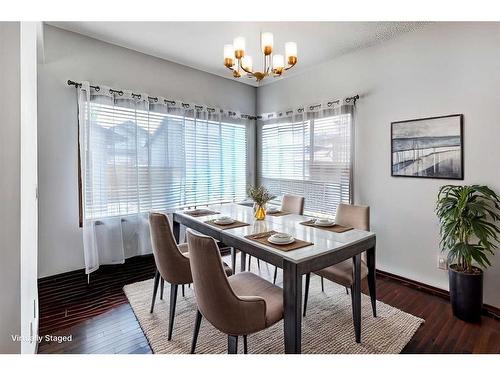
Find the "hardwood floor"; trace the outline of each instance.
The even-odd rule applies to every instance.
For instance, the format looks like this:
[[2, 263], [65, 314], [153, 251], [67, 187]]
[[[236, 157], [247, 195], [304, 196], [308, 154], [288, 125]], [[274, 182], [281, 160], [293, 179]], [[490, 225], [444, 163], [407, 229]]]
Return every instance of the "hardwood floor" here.
[[[42, 341], [39, 346], [39, 353], [152, 353], [149, 345], [122, 290], [124, 285], [153, 277], [155, 268], [152, 257], [141, 257], [132, 259], [121, 265], [103, 267], [92, 275], [90, 285], [83, 271], [77, 271], [55, 277], [44, 279], [39, 281], [40, 305], [40, 335], [72, 335], [72, 341], [62, 343]], [[449, 303], [446, 299], [408, 286], [384, 276], [377, 276], [377, 296], [379, 300], [426, 320], [404, 349], [402, 353], [500, 353], [500, 320], [484, 316], [479, 324], [466, 323], [453, 317]], [[269, 267], [264, 263], [260, 274], [271, 279], [274, 267]], [[363, 292], [367, 293], [367, 287], [363, 284]], [[328, 281], [324, 285], [328, 289]]]

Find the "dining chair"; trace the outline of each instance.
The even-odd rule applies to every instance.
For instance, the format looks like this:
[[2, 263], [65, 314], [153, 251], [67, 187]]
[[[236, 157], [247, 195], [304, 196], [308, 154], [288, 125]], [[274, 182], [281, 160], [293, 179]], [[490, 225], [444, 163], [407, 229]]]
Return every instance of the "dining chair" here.
[[[184, 295], [184, 285], [192, 283], [191, 269], [189, 259], [189, 248], [187, 243], [177, 244], [171, 228], [170, 222], [165, 214], [151, 212], [149, 216], [151, 239], [154, 257], [157, 270], [155, 275], [152, 300], [150, 313], [153, 313], [158, 288], [161, 278], [161, 291], [160, 296], [162, 299], [164, 281], [170, 282], [170, 298], [169, 313], [168, 340], [171, 340], [172, 336], [176, 304], [177, 298], [178, 286], [182, 285]], [[224, 264], [224, 272], [229, 275], [233, 274], [231, 268]]]
[[[367, 206], [363, 206], [344, 204], [339, 204], [335, 219], [335, 223], [340, 225], [357, 229], [370, 231], [370, 208]], [[351, 290], [351, 298], [354, 298], [353, 289], [353, 273], [354, 271], [352, 258], [347, 260], [314, 272], [316, 274], [324, 278], [341, 285]], [[373, 312], [373, 316], [376, 317], [376, 303], [374, 290], [376, 285], [368, 278], [369, 290]], [[303, 316], [306, 316], [307, 303], [309, 291], [310, 277], [310, 273], [307, 273], [306, 279]], [[368, 276], [368, 268], [366, 264], [366, 252], [362, 253], [361, 268], [361, 280]], [[354, 299], [352, 303], [354, 306]]]
[[283, 304], [282, 289], [272, 284], [268, 281], [250, 272], [242, 272], [228, 277], [224, 270], [222, 259], [214, 239], [210, 237], [196, 233], [188, 228], [187, 233], [187, 239], [190, 252], [190, 261], [195, 295], [198, 308], [191, 349], [191, 353], [195, 352], [202, 316], [206, 319], [217, 329], [228, 336], [228, 354], [236, 354], [238, 349], [238, 337], [243, 335], [244, 353], [248, 353], [247, 336], [265, 329], [275, 324], [283, 318]]

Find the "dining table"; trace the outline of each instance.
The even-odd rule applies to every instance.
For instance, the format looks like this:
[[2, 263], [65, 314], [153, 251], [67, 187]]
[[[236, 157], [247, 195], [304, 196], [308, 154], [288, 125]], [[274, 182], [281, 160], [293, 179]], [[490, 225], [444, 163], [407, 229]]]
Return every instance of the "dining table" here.
[[[300, 224], [312, 218], [309, 216], [293, 214], [275, 215], [267, 214], [263, 220], [255, 220], [253, 208], [235, 203], [213, 204], [203, 208], [211, 211], [206, 216], [190, 215], [188, 210], [178, 210], [173, 213], [173, 233], [179, 242], [182, 225], [209, 236], [231, 248], [232, 267], [235, 273], [236, 250], [241, 252], [241, 271], [245, 270], [246, 258], [247, 254], [283, 269], [284, 338], [285, 353], [301, 354], [302, 324], [302, 275], [310, 273], [352, 258], [354, 279], [352, 291], [354, 331], [356, 342], [361, 342], [361, 254], [366, 252], [367, 277], [372, 303], [376, 301], [375, 255], [376, 237], [375, 233], [354, 228], [340, 233]], [[247, 238], [247, 236], [270, 231], [289, 234], [297, 239], [310, 242], [310, 245], [290, 251], [283, 251], [273, 246]], [[228, 216], [235, 220], [248, 224], [240, 227], [227, 229], [213, 225], [212, 220], [222, 216]]]

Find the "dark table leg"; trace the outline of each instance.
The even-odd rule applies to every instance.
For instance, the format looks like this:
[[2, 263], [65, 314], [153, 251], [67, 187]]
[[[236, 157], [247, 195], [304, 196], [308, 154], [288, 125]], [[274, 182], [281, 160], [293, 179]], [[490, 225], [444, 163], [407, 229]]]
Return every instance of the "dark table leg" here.
[[231, 264], [233, 272], [234, 275], [236, 272], [236, 248], [232, 247], [231, 248]]
[[354, 277], [352, 291], [352, 300], [353, 304], [352, 306], [355, 335], [356, 342], [360, 344], [361, 338], [361, 254], [353, 256], [354, 273]]
[[246, 253], [240, 250], [241, 257], [241, 261], [240, 268], [241, 272], [243, 272], [245, 271], [246, 257]]
[[301, 354], [301, 322], [302, 316], [301, 312], [302, 308], [302, 278], [297, 269], [297, 264], [284, 260], [283, 265], [283, 286], [284, 308], [284, 331], [285, 353], [290, 353]]
[[368, 273], [367, 277], [370, 296], [371, 300], [373, 315], [375, 317], [377, 316], [376, 311], [376, 267], [375, 246], [367, 251], [367, 261]]
[[173, 228], [172, 228], [175, 239], [178, 244], [180, 240], [180, 223], [175, 221], [173, 221]]

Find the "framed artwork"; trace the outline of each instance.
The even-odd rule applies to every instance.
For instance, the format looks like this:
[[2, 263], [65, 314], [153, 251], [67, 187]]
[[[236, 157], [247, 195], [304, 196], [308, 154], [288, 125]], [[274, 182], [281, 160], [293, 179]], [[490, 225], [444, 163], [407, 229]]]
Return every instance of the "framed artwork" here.
[[451, 115], [393, 122], [391, 124], [391, 175], [395, 177], [411, 177], [464, 180], [463, 165], [463, 113]]

